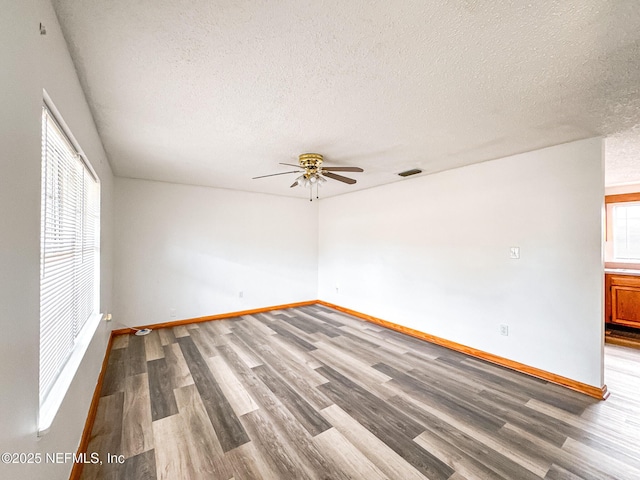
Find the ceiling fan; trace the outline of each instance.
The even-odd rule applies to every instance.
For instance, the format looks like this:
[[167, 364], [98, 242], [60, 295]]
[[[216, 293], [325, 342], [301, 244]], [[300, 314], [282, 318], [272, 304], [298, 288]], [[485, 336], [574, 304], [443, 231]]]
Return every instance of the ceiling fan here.
[[332, 172], [363, 172], [363, 168], [346, 166], [342, 167], [332, 167], [322, 166], [323, 158], [322, 154], [312, 153], [299, 154], [299, 165], [284, 163], [279, 164], [299, 168], [297, 170], [266, 175], [255, 177], [253, 179], [296, 173], [302, 174], [290, 186], [291, 188], [297, 186], [306, 187], [310, 187], [310, 200], [312, 200], [312, 191], [314, 184], [316, 187], [316, 198], [318, 198], [318, 192], [317, 188], [322, 184], [326, 182], [328, 178], [349, 184], [355, 184], [356, 180]]

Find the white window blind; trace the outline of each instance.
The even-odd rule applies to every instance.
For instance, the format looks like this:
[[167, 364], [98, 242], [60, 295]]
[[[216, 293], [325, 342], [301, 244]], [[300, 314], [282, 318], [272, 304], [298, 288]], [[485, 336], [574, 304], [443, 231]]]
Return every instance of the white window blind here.
[[99, 251], [100, 199], [98, 182], [48, 108], [44, 105], [42, 115], [41, 264], [40, 285], [40, 405], [44, 402], [74, 350], [77, 338], [88, 319], [99, 312]]

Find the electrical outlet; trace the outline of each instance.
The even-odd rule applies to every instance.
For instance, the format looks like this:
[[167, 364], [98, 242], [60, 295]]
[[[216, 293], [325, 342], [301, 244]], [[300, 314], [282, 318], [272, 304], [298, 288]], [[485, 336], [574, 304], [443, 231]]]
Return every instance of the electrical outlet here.
[[240, 291], [239, 294], [239, 298], [243, 298], [244, 294], [243, 291]]
[[510, 247], [510, 258], [513, 259], [519, 259], [520, 257], [520, 247]]
[[500, 335], [504, 336], [508, 336], [509, 334], [509, 329], [508, 325], [501, 324], [500, 327]]
[[177, 316], [177, 312], [175, 308], [171, 308], [169, 313], [171, 318], [175, 318]]
[[104, 319], [106, 322], [110, 322], [112, 319], [112, 313], [111, 315], [110, 313], [105, 315]]

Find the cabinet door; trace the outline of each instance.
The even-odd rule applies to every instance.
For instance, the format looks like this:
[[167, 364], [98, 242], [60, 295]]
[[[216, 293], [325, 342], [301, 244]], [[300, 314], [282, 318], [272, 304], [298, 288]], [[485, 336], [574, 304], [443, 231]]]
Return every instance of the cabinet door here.
[[611, 285], [611, 297], [612, 323], [633, 327], [640, 328], [640, 287], [627, 285], [623, 286], [619, 285]]

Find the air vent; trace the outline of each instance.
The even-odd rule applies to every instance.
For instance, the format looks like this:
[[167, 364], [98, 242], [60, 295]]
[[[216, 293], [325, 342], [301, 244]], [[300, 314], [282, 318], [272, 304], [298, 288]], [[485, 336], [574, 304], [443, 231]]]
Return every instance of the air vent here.
[[422, 170], [418, 169], [412, 169], [402, 172], [398, 173], [398, 175], [402, 177], [406, 177], [417, 174], [422, 173]]

